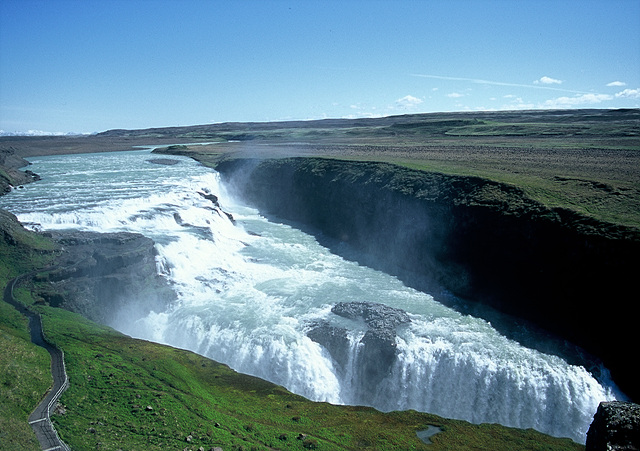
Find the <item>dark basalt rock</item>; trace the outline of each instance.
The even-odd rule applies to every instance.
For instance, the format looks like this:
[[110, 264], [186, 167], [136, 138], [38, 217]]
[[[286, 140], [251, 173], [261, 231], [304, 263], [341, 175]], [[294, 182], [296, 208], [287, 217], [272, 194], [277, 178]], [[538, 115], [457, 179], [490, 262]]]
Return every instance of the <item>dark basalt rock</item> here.
[[199, 190], [198, 194], [199, 194], [204, 198], [212, 202], [216, 207], [220, 207], [218, 200], [218, 197], [215, 195], [210, 193], [200, 192]]
[[396, 342], [396, 326], [411, 322], [407, 313], [402, 310], [377, 303], [363, 302], [351, 302], [347, 303], [340, 303], [331, 308], [334, 314], [351, 319], [363, 319], [368, 328], [360, 342], [363, 346], [358, 356], [357, 369], [359, 381], [359, 389], [367, 393], [372, 393], [380, 382], [387, 376], [396, 358], [397, 347]]
[[[388, 374], [396, 358], [396, 327], [411, 321], [407, 313], [402, 310], [390, 307], [383, 304], [367, 302], [342, 302], [337, 304], [332, 308], [332, 312], [337, 315], [348, 319], [363, 320], [368, 329], [358, 343], [362, 346], [354, 363], [356, 380], [354, 384], [357, 397], [368, 397]], [[325, 321], [315, 325], [307, 334], [312, 340], [322, 345], [330, 354], [341, 374], [345, 375], [345, 368], [349, 361], [350, 346], [347, 329], [335, 326]]]
[[377, 329], [375, 330], [368, 330], [360, 341], [363, 345], [359, 362], [358, 370], [363, 386], [367, 393], [372, 393], [380, 382], [387, 376], [396, 358], [397, 347], [395, 330], [389, 329]]
[[36, 181], [40, 180], [40, 176], [29, 170], [22, 171], [18, 169], [29, 165], [30, 163], [16, 154], [16, 149], [12, 147], [0, 147], [0, 195], [10, 192], [12, 188]]
[[640, 405], [629, 402], [613, 401], [615, 402], [602, 402], [599, 406], [592, 423], [587, 433], [586, 447], [586, 451], [623, 451], [640, 450]]
[[132, 313], [132, 308], [136, 309], [136, 315], [141, 316], [152, 310], [160, 311], [164, 309], [168, 303], [175, 299], [175, 294], [166, 281], [157, 274], [155, 258], [156, 254], [153, 241], [139, 234], [122, 232], [118, 233], [102, 233], [71, 231], [58, 231], [46, 233], [61, 245], [62, 252], [58, 259], [56, 268], [39, 278], [50, 283], [50, 291], [39, 293], [42, 298], [57, 307], [61, 307], [81, 314], [92, 320], [106, 324], [111, 324], [125, 311]]
[[226, 216], [231, 222], [235, 224], [235, 220], [232, 214], [227, 212], [222, 209], [219, 203], [219, 200], [217, 196], [211, 193], [207, 192], [201, 192], [197, 192], [204, 198], [211, 201], [217, 211], [222, 215]]
[[312, 329], [306, 334], [309, 338], [324, 347], [330, 354], [339, 372], [344, 375], [345, 366], [348, 361], [348, 357], [350, 348], [349, 341], [347, 334], [347, 329], [334, 326], [325, 321], [313, 325]]
[[331, 311], [335, 314], [346, 318], [355, 319], [359, 318], [363, 319], [370, 328], [375, 330], [382, 329], [392, 329], [401, 324], [410, 322], [411, 321], [407, 313], [402, 310], [388, 306], [383, 304], [367, 302], [350, 302], [346, 303], [342, 302], [335, 305]]

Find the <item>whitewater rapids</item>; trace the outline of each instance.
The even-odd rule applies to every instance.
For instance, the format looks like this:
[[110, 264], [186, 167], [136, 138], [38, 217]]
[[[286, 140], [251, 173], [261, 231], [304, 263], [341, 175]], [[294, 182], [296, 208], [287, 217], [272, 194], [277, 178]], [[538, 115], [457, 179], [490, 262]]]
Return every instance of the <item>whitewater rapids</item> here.
[[[223, 187], [217, 173], [187, 158], [170, 157], [180, 162], [174, 165], [150, 164], [153, 155], [148, 150], [33, 158], [31, 169], [43, 179], [0, 198], [0, 206], [16, 214], [22, 222], [35, 229], [73, 229], [104, 232], [128, 231], [140, 233], [156, 240], [158, 272], [171, 283], [178, 300], [165, 311], [153, 312], [144, 318], [133, 318], [123, 313], [112, 326], [129, 335], [195, 351], [240, 371], [272, 381], [310, 399], [334, 403], [370, 405], [384, 411], [412, 409], [477, 423], [488, 422], [536, 430], [582, 443], [599, 402], [617, 399], [612, 382], [597, 379], [582, 366], [571, 365], [561, 358], [527, 348], [497, 332], [487, 321], [459, 313], [435, 301], [431, 295], [406, 287], [398, 279], [337, 256], [318, 243], [314, 237], [285, 224], [270, 221], [237, 199]], [[366, 384], [357, 368], [366, 326], [362, 321], [341, 318], [330, 311], [338, 302], [376, 302], [406, 311], [412, 321], [396, 328], [396, 357], [374, 391], [362, 389]], [[328, 323], [347, 330], [349, 349], [344, 361], [336, 362], [327, 350], [307, 336], [312, 325]], [[145, 299], [131, 299], [130, 303], [144, 303]]]

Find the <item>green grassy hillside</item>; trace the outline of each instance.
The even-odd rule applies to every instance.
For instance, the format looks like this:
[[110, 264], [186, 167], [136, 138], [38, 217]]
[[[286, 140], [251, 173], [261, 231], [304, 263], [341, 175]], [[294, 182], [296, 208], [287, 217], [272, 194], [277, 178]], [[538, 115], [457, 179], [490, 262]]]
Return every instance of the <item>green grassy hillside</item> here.
[[[26, 419], [52, 383], [50, 368], [50, 358], [47, 351], [31, 343], [27, 320], [15, 308], [4, 301], [0, 302], [0, 450], [39, 450], [39, 444]], [[45, 266], [52, 257], [53, 244], [47, 240], [22, 228], [13, 215], [0, 209], [0, 287], [3, 291], [9, 280], [38, 266]], [[24, 301], [31, 302], [29, 293], [17, 288], [15, 295]]]
[[[46, 332], [65, 352], [71, 386], [62, 398], [65, 408], [65, 415], [56, 415], [55, 421], [64, 440], [76, 449], [140, 449], [151, 450], [212, 448], [256, 450], [277, 449], [378, 449], [382, 450], [441, 449], [581, 449], [579, 445], [567, 440], [555, 439], [533, 431], [524, 431], [493, 425], [474, 425], [413, 411], [384, 414], [370, 408], [342, 406], [311, 402], [280, 387], [257, 378], [236, 373], [228, 367], [193, 353], [132, 338], [86, 320], [73, 313], [51, 308], [42, 308]], [[429, 425], [439, 425], [444, 431], [433, 438], [434, 444], [428, 447], [417, 438], [416, 433]]]
[[0, 302], [0, 369], [0, 450], [39, 450], [39, 444], [27, 420], [28, 416], [44, 394], [53, 381], [50, 372], [50, 358], [48, 352], [44, 349], [34, 345], [30, 341], [27, 321], [11, 306], [4, 302]]

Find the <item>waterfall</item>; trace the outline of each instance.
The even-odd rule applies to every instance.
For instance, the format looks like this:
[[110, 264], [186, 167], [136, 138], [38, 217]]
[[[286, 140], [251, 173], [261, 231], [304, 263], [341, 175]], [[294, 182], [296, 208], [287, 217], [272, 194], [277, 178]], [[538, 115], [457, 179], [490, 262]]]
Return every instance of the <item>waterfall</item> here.
[[[313, 400], [342, 404], [365, 404], [385, 411], [413, 409], [477, 423], [494, 422], [521, 428], [531, 428], [584, 443], [586, 432], [600, 401], [616, 399], [615, 386], [608, 381], [598, 380], [582, 366], [572, 365], [557, 356], [544, 354], [504, 337], [487, 321], [457, 312], [435, 301], [431, 295], [407, 287], [394, 277], [341, 258], [319, 244], [314, 237], [287, 225], [267, 220], [258, 211], [238, 201], [225, 189], [216, 173], [180, 156], [179, 164], [168, 166], [148, 164], [149, 151], [35, 158], [33, 168], [43, 180], [1, 198], [0, 205], [15, 213], [22, 222], [43, 230], [71, 228], [98, 231], [128, 231], [141, 233], [156, 240], [158, 272], [172, 284], [178, 300], [165, 311], [153, 312], [142, 318], [122, 318], [113, 326], [130, 335], [191, 350], [231, 366], [235, 370], [267, 379]], [[347, 317], [334, 313], [336, 304], [381, 306], [407, 316], [402, 321], [380, 326], [375, 318]]]

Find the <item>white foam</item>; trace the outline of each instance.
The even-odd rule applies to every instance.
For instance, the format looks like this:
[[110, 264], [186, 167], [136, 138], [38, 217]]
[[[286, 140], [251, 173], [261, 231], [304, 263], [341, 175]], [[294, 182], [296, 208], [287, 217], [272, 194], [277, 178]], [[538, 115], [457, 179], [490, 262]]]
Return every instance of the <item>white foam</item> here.
[[[146, 165], [147, 152], [95, 156], [43, 157], [33, 170], [44, 176], [42, 181], [6, 195], [0, 202], [17, 213], [21, 221], [41, 224], [44, 229], [72, 228], [99, 231], [134, 231], [156, 239], [158, 270], [175, 288], [179, 300], [164, 312], [153, 312], [144, 318], [125, 318], [117, 326], [126, 333], [202, 353], [245, 373], [263, 377], [311, 399], [336, 403], [369, 404], [383, 410], [414, 409], [475, 422], [498, 422], [505, 425], [538, 430], [584, 443], [584, 435], [600, 401], [615, 399], [614, 392], [581, 367], [570, 365], [560, 358], [528, 349], [502, 336], [487, 321], [463, 315], [434, 301], [430, 295], [407, 288], [394, 278], [333, 255], [310, 236], [288, 226], [270, 222], [229, 195], [217, 174], [183, 158], [178, 166]], [[353, 301], [381, 302], [409, 312], [413, 323], [398, 330], [396, 361], [375, 391], [364, 393], [354, 388], [363, 385], [356, 367], [366, 325], [330, 314], [332, 304]], [[328, 351], [305, 336], [310, 324], [324, 319], [342, 327], [349, 327], [350, 353], [338, 372]], [[209, 192], [217, 195], [223, 211], [199, 193]], [[234, 224], [225, 212], [231, 212], [238, 222]]]

